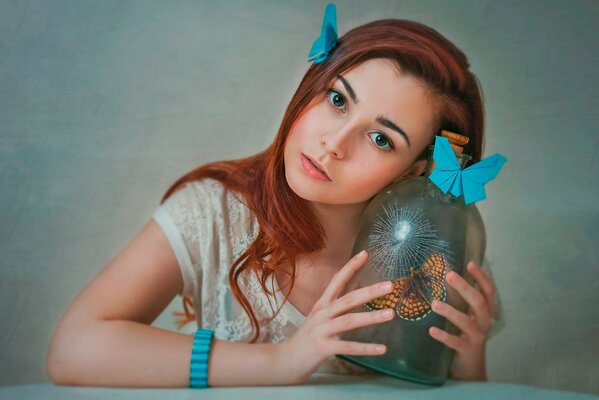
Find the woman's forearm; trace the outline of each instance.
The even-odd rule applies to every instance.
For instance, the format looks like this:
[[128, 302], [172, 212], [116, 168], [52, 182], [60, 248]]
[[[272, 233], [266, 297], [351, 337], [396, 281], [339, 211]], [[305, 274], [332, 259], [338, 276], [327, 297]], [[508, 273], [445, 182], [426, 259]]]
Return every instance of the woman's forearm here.
[[[193, 336], [162, 329], [137, 322], [120, 320], [94, 322], [75, 331], [63, 332], [52, 342], [49, 350], [47, 362], [48, 373], [54, 383], [64, 385], [122, 387], [189, 387], [189, 371]], [[294, 383], [285, 375], [281, 363], [280, 345], [274, 344], [254, 344], [231, 342], [213, 339], [208, 366], [208, 386], [238, 386], [285, 385]]]

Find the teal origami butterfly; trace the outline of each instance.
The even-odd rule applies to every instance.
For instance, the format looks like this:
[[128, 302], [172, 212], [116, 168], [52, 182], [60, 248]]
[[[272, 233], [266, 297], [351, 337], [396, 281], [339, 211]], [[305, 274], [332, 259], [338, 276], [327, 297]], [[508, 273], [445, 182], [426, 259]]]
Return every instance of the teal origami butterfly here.
[[484, 159], [477, 163], [462, 170], [459, 164], [456, 156], [447, 138], [436, 135], [433, 156], [436, 165], [434, 171], [430, 174], [429, 179], [435, 183], [444, 193], [448, 192], [457, 197], [464, 195], [465, 205], [485, 199], [486, 195], [484, 189], [484, 185], [495, 178], [504, 164], [508, 159], [502, 155], [497, 153]]
[[325, 60], [328, 56], [330, 52], [336, 45], [338, 36], [337, 32], [336, 13], [336, 8], [333, 3], [329, 3], [326, 8], [321, 31], [321, 35], [315, 40], [309, 53], [308, 61], [315, 60], [313, 64], [317, 64]]

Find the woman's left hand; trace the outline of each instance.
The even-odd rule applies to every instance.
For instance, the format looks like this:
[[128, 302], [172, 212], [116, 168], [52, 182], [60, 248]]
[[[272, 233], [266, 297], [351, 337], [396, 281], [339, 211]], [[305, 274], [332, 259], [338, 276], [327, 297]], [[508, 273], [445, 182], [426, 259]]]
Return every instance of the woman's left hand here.
[[476, 262], [471, 261], [466, 268], [475, 279], [480, 291], [476, 289], [457, 273], [452, 271], [446, 274], [447, 283], [458, 291], [470, 306], [467, 314], [456, 309], [447, 303], [436, 300], [432, 303], [433, 311], [447, 319], [462, 332], [458, 337], [436, 327], [429, 328], [429, 334], [438, 341], [455, 350], [455, 352], [450, 371], [450, 378], [460, 380], [487, 380], [486, 373], [485, 348], [489, 332], [494, 322], [496, 302], [495, 296], [496, 290], [494, 283]]

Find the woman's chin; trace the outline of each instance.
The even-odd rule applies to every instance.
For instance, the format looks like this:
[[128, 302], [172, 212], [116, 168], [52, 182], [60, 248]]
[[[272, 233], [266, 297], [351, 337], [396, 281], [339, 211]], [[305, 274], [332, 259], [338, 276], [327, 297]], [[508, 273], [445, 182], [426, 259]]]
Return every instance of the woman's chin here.
[[287, 182], [292, 191], [299, 197], [307, 201], [316, 202], [323, 202], [323, 192], [323, 188], [317, 188], [318, 182], [310, 182], [308, 176], [307, 178], [294, 176], [292, 177], [287, 177]]

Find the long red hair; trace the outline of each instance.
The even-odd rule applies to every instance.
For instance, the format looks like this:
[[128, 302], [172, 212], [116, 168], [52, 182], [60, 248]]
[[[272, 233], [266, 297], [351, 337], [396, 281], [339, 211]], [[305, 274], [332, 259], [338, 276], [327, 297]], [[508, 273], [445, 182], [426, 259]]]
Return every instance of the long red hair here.
[[[260, 333], [257, 319], [248, 300], [236, 281], [246, 268], [257, 275], [266, 294], [272, 296], [266, 285], [267, 280], [276, 270], [290, 274], [290, 292], [294, 286], [296, 258], [301, 254], [312, 253], [325, 247], [324, 230], [303, 199], [296, 195], [287, 184], [284, 171], [284, 145], [294, 123], [314, 98], [323, 93], [336, 76], [370, 59], [385, 58], [394, 61], [402, 73], [406, 73], [424, 83], [435, 103], [436, 119], [434, 133], [444, 129], [468, 136], [470, 140], [463, 151], [472, 156], [471, 162], [479, 161], [482, 153], [484, 130], [484, 112], [481, 89], [477, 78], [469, 69], [469, 63], [463, 52], [437, 31], [425, 25], [410, 20], [386, 19], [371, 22], [352, 29], [339, 38], [336, 46], [324, 62], [310, 65], [286, 110], [274, 141], [266, 150], [247, 158], [213, 162], [199, 166], [173, 183], [163, 196], [161, 204], [174, 192], [186, 183], [208, 177], [218, 180], [228, 189], [242, 194], [246, 204], [259, 221], [258, 236], [233, 264], [229, 272], [229, 284], [234, 295], [251, 319], [254, 333], [250, 343], [256, 342]], [[185, 317], [178, 322], [178, 328], [197, 318], [187, 309], [193, 300], [183, 296], [184, 313], [175, 313]], [[291, 265], [291, 272], [285, 271], [281, 266], [286, 264]]]

